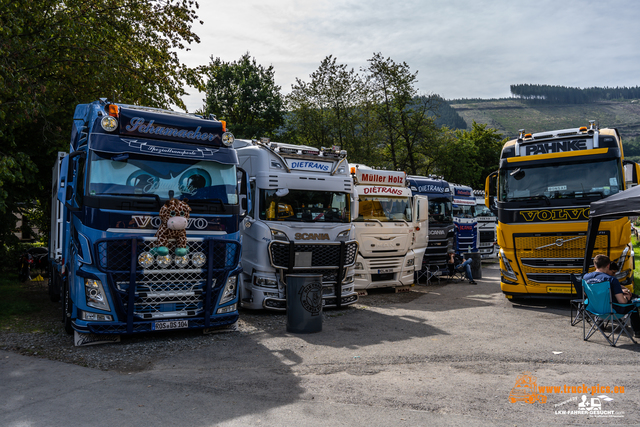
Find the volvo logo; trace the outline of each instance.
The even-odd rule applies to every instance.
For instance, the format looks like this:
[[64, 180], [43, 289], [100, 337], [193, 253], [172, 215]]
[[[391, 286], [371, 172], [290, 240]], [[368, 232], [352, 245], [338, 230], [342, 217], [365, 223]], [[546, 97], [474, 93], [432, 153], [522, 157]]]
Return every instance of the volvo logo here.
[[298, 240], [330, 240], [329, 235], [326, 233], [296, 233], [295, 235], [295, 239]]
[[585, 237], [586, 236], [579, 236], [569, 239], [563, 240], [562, 238], [558, 238], [555, 242], [547, 245], [541, 246], [536, 248], [536, 250], [540, 250], [549, 247], [553, 246], [562, 247], [564, 243], [568, 242]]
[[[150, 226], [153, 228], [159, 228], [162, 222], [160, 217], [158, 216], [132, 215], [131, 218], [139, 228], [147, 228]], [[188, 218], [187, 229], [194, 228], [201, 230], [207, 229], [208, 224], [208, 220], [205, 218]]]

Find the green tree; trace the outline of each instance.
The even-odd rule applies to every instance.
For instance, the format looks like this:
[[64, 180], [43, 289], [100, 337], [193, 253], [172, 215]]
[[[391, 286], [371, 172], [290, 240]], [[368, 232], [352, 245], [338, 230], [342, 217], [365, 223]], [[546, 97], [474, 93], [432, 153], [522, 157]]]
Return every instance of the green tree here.
[[449, 131], [449, 136], [444, 144], [440, 147], [437, 158], [437, 167], [438, 173], [444, 176], [446, 180], [453, 182], [470, 186], [475, 189], [484, 189], [485, 177], [498, 168], [501, 150], [506, 139], [494, 129], [488, 128], [486, 124], [478, 124], [474, 120], [471, 131], [463, 130]]
[[368, 78], [375, 102], [375, 110], [381, 129], [381, 136], [385, 146], [385, 151], [393, 169], [405, 169], [408, 173], [415, 174], [419, 169], [422, 161], [418, 147], [428, 147], [428, 142], [434, 141], [430, 134], [436, 130], [434, 112], [437, 108], [439, 98], [432, 96], [419, 96], [418, 90], [415, 86], [417, 82], [417, 72], [412, 73], [409, 66], [405, 62], [397, 63], [390, 58], [383, 58], [380, 53], [376, 53], [369, 61], [369, 66], [365, 70], [368, 74]]
[[191, 28], [196, 18], [197, 3], [193, 0], [33, 0], [26, 2], [0, 1], [0, 241], [10, 237], [15, 226], [13, 215], [22, 206], [34, 206], [47, 212], [49, 206], [51, 170], [56, 151], [67, 149], [75, 104], [106, 97], [113, 101], [160, 107], [175, 105], [184, 108], [185, 85], [202, 87], [198, 72], [183, 65], [179, 60], [177, 52], [200, 40]]
[[276, 130], [284, 124], [284, 99], [280, 92], [280, 86], [275, 85], [273, 66], [263, 67], [247, 52], [236, 62], [224, 62], [219, 58], [211, 58], [211, 63], [204, 69], [208, 80], [206, 87], [206, 96], [204, 110], [205, 114], [214, 114], [219, 119], [224, 120], [237, 138], [272, 137], [276, 134]]

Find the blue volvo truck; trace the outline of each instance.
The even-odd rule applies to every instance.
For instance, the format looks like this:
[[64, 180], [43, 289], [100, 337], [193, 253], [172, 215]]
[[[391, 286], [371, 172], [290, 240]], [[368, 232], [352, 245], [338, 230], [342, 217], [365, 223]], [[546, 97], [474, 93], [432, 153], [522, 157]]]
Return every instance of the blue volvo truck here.
[[234, 324], [239, 317], [237, 278], [241, 271], [239, 260], [241, 255], [239, 223], [247, 209], [246, 173], [239, 169], [236, 151], [232, 149], [233, 135], [226, 131], [226, 123], [219, 120], [159, 109], [112, 103], [102, 99], [93, 103], [77, 105], [74, 116], [69, 153], [59, 153], [53, 171], [51, 232], [50, 241], [50, 298], [62, 301], [65, 330], [79, 334], [128, 334], [172, 329], [215, 328]]
[[447, 252], [453, 248], [455, 235], [453, 217], [452, 198], [449, 183], [441, 178], [433, 176], [426, 177], [422, 176], [409, 176], [408, 181], [413, 194], [428, 197], [429, 205], [428, 240], [428, 245], [422, 263], [421, 269], [417, 272], [418, 280], [425, 280], [428, 276], [427, 270], [436, 275], [446, 274]]
[[474, 253], [478, 252], [478, 223], [475, 214], [475, 210], [476, 200], [471, 187], [457, 184], [450, 184], [453, 195], [453, 218], [456, 229], [456, 235], [455, 250], [458, 255], [465, 253]]

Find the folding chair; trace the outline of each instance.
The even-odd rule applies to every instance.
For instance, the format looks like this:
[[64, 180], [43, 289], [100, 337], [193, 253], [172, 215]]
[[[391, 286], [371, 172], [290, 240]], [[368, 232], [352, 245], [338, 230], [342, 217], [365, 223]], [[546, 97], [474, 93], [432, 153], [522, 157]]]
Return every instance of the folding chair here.
[[[592, 284], [588, 284], [583, 279], [582, 284], [585, 297], [584, 301], [583, 324], [583, 339], [588, 340], [598, 330], [611, 346], [616, 346], [617, 341], [623, 332], [629, 337], [634, 344], [638, 344], [629, 332], [627, 328], [632, 311], [639, 309], [633, 304], [620, 304], [612, 302], [611, 297], [610, 282], [606, 281]], [[635, 309], [623, 314], [619, 314], [614, 310], [614, 306], [627, 307], [632, 307]], [[586, 326], [587, 323], [591, 323], [591, 327], [587, 333]], [[606, 332], [610, 325], [611, 332]]]
[[465, 274], [464, 270], [455, 268], [456, 267], [452, 264], [448, 263], [447, 266], [448, 270], [448, 275], [447, 280], [452, 282], [457, 283], [464, 280], [465, 278]]
[[571, 316], [571, 326], [574, 326], [579, 323], [583, 319], [584, 313], [584, 305], [585, 305], [583, 297], [582, 280], [573, 273], [571, 273], [570, 278], [574, 288], [578, 297], [574, 299], [570, 300]]
[[431, 266], [433, 265], [428, 264], [426, 273], [427, 277], [427, 284], [433, 284], [433, 282], [437, 281], [437, 284], [440, 285], [440, 271], [438, 266], [436, 265]]

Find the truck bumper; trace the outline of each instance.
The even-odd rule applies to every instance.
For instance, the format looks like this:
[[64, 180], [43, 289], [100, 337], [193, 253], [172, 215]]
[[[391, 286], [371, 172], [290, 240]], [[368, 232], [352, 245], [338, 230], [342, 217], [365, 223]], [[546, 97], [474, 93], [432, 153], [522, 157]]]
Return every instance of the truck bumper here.
[[397, 266], [390, 268], [377, 268], [371, 265], [373, 263], [379, 264], [385, 258], [371, 258], [367, 259], [358, 254], [356, 265], [364, 268], [355, 270], [355, 278], [354, 282], [356, 290], [405, 286], [414, 284], [414, 279], [415, 265], [410, 266], [406, 266], [408, 258], [413, 258], [413, 253], [404, 257], [390, 258], [389, 266], [394, 264]]

